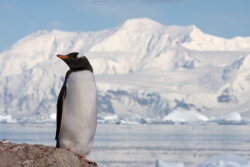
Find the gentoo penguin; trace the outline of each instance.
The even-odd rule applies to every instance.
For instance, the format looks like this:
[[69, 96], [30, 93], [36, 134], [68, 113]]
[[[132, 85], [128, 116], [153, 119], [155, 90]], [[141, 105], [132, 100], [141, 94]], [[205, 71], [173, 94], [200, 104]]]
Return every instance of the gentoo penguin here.
[[90, 163], [94, 163], [91, 161], [86, 159], [86, 156], [91, 150], [96, 129], [97, 123], [97, 94], [96, 85], [93, 73], [93, 69], [87, 58], [83, 55], [76, 52], [65, 55], [56, 55], [61, 59], [69, 66], [70, 70], [66, 73], [65, 80], [62, 87], [58, 97], [57, 108], [57, 127], [55, 140], [57, 140], [56, 148], [62, 148], [67, 149], [86, 160]]

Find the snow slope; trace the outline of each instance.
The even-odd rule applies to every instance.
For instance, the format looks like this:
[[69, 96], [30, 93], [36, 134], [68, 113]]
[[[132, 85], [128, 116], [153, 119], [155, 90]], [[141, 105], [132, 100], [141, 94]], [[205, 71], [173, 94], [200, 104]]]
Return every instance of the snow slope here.
[[98, 114], [115, 114], [121, 117], [129, 117], [137, 114], [143, 117], [163, 117], [174, 110], [191, 110], [200, 112], [204, 115], [217, 117], [232, 112], [246, 113], [250, 112], [250, 101], [249, 97], [250, 91], [250, 37], [236, 37], [232, 39], [226, 39], [206, 34], [194, 26], [166, 26], [146, 18], [128, 20], [114, 28], [96, 32], [64, 32], [59, 30], [35, 32], [22, 39], [0, 54], [0, 115], [9, 115], [13, 117], [30, 116], [34, 117], [49, 116], [56, 111], [57, 96], [63, 82], [65, 74], [69, 67], [55, 56], [60, 53], [65, 54], [77, 51], [85, 54], [93, 66], [98, 88]]

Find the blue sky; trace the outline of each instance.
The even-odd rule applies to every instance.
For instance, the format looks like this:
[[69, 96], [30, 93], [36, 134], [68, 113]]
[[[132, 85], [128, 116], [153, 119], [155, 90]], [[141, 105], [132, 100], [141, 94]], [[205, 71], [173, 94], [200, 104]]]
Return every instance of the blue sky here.
[[66, 31], [96, 31], [114, 27], [122, 23], [127, 19], [145, 17], [155, 20], [165, 25], [195, 25], [204, 32], [210, 34], [226, 38], [231, 38], [237, 36], [250, 36], [250, 0], [0, 0], [0, 53], [12, 45], [18, 40], [33, 32], [40, 30], [47, 30], [58, 29]]

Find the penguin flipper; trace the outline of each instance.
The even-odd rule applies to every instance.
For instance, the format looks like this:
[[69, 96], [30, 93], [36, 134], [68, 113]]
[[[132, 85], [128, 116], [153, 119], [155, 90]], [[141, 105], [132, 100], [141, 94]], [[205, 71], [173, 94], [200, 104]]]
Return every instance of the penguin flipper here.
[[62, 87], [58, 97], [57, 106], [57, 118], [56, 120], [57, 124], [56, 135], [55, 140], [58, 140], [58, 138], [60, 130], [62, 117], [63, 109], [63, 103], [66, 92], [66, 85], [65, 83]]
[[65, 80], [59, 94], [57, 104], [57, 119], [56, 117], [57, 126], [55, 140], [57, 140], [57, 145], [55, 146], [58, 146], [59, 149], [59, 138], [58, 138], [60, 131], [62, 117], [63, 109], [63, 105], [64, 99], [66, 95], [66, 83], [69, 76], [71, 72], [72, 72], [74, 71], [70, 70], [68, 71], [67, 72], [65, 78]]

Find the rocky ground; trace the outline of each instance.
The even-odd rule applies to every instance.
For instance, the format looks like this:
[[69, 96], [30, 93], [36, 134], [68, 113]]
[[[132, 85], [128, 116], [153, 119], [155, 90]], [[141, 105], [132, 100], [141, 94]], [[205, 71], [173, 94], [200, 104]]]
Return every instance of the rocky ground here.
[[84, 160], [81, 159], [68, 150], [47, 146], [37, 144], [33, 145], [24, 143], [22, 144], [18, 144], [12, 143], [7, 140], [3, 140], [0, 144], [0, 166], [3, 167], [95, 167], [98, 165], [90, 164]]

